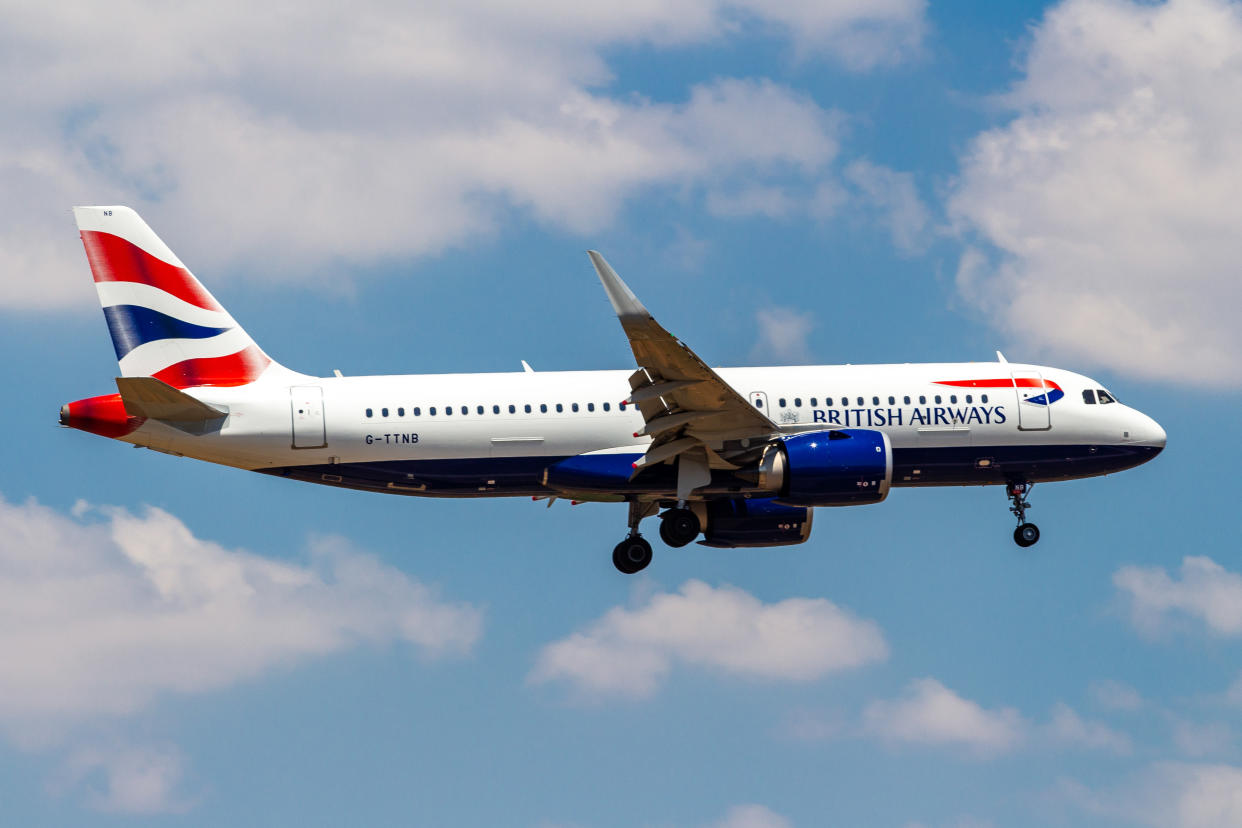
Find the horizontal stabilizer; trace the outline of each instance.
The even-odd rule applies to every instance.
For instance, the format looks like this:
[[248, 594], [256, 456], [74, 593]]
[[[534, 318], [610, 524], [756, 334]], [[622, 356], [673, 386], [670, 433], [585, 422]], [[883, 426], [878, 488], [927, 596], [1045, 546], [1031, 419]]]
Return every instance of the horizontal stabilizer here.
[[117, 377], [116, 382], [126, 412], [131, 416], [164, 421], [179, 427], [183, 425], [205, 425], [210, 422], [224, 418], [228, 413], [203, 402], [154, 377]]

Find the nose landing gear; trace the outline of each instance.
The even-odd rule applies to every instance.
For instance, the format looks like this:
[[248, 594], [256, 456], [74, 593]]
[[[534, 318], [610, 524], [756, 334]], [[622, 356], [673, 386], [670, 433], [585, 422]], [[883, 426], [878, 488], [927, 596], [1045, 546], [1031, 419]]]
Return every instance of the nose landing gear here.
[[1007, 483], [1007, 496], [1011, 502], [1010, 510], [1015, 516], [1019, 524], [1013, 535], [1016, 545], [1025, 548], [1032, 546], [1039, 540], [1040, 534], [1038, 527], [1034, 524], [1026, 521], [1026, 510], [1032, 507], [1027, 498], [1034, 485], [1023, 481]]

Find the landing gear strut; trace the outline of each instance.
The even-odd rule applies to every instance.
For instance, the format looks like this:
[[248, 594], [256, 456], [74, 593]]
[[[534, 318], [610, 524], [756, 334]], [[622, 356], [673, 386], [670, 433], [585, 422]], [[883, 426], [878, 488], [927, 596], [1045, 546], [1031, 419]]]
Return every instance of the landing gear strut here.
[[1013, 536], [1016, 544], [1024, 548], [1032, 546], [1039, 540], [1040, 534], [1038, 527], [1034, 524], [1026, 521], [1026, 510], [1032, 506], [1027, 499], [1029, 492], [1033, 489], [1033, 485], [1024, 481], [1007, 483], [1007, 495], [1012, 504], [1010, 510], [1015, 516], [1019, 524], [1015, 530]]
[[630, 501], [628, 524], [630, 530], [628, 536], [613, 549], [613, 564], [623, 574], [634, 574], [646, 568], [651, 562], [653, 556], [651, 544], [643, 538], [638, 530], [639, 521], [658, 510], [658, 506], [654, 504]]
[[692, 542], [700, 533], [702, 528], [699, 518], [692, 510], [679, 507], [667, 511], [662, 515], [659, 532], [662, 540], [670, 547], [677, 548], [685, 546]]

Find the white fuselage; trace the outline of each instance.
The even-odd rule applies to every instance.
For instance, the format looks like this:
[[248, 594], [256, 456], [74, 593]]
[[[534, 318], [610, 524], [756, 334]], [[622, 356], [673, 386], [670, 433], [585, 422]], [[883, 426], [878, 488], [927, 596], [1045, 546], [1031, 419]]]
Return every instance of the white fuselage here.
[[[365, 486], [405, 494], [507, 495], [531, 493], [531, 485], [487, 485], [489, 466], [513, 470], [521, 460], [533, 475], [542, 462], [594, 452], [643, 453], [651, 439], [633, 436], [644, 424], [637, 408], [620, 404], [629, 395], [628, 371], [579, 371], [309, 378], [295, 385], [259, 383], [237, 388], [194, 387], [186, 392], [229, 413], [218, 431], [197, 435], [151, 420], [121, 439], [155, 449], [251, 470], [316, 469], [316, 475], [293, 475], [323, 483], [351, 484], [327, 467], [387, 469], [387, 478]], [[889, 436], [896, 461], [893, 485], [1000, 483], [1021, 454], [1047, 463], [1045, 472], [1022, 473], [1031, 480], [1091, 476], [1138, 464], [1163, 447], [1165, 434], [1151, 418], [1118, 402], [1086, 404], [1082, 393], [1103, 388], [1085, 376], [1053, 368], [1009, 363], [949, 363], [718, 369], [720, 376], [788, 433], [839, 428], [876, 429]], [[1064, 396], [1040, 403], [1021, 401], [1021, 388], [945, 385], [964, 380], [994, 381], [1022, 374], [1038, 375], [1061, 388]], [[1092, 463], [1088, 452], [1077, 465], [1057, 466], [1054, 447], [1078, 447], [1115, 458], [1108, 463]], [[458, 461], [471, 467], [458, 490], [440, 492], [424, 481], [452, 471]], [[953, 474], [928, 473], [938, 457], [954, 467]], [[420, 482], [405, 488], [392, 472], [408, 463], [406, 478]]]

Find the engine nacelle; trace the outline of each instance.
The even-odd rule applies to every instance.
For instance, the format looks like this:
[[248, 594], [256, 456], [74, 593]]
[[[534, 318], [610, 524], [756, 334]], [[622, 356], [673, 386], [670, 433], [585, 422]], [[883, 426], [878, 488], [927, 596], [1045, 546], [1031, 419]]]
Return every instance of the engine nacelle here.
[[808, 539], [811, 530], [813, 514], [811, 509], [780, 504], [766, 498], [758, 499], [734, 498], [708, 501], [706, 505], [707, 517], [703, 545], [721, 548], [777, 546], [799, 544]]
[[866, 429], [839, 429], [791, 435], [767, 447], [761, 459], [759, 469], [759, 487], [775, 494], [775, 501], [791, 506], [841, 506], [877, 503], [885, 499], [891, 485], [893, 465], [891, 443], [884, 432]]

